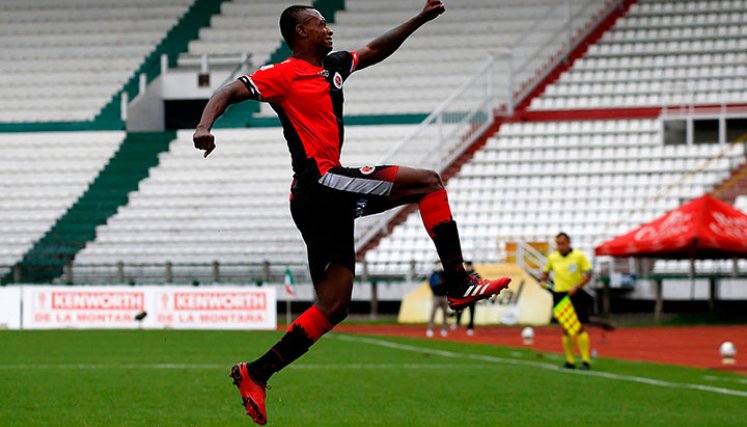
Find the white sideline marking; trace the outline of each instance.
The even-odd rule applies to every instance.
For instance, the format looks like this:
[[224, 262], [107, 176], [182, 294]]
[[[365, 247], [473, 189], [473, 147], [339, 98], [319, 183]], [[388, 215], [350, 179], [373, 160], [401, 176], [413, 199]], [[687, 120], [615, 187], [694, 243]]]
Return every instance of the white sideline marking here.
[[[75, 370], [94, 370], [139, 369], [169, 370], [176, 369], [223, 369], [228, 370], [231, 364], [114, 364], [110, 365], [100, 364], [11, 364], [7, 365], [0, 365], [0, 370], [27, 370], [34, 369]], [[454, 363], [406, 364], [379, 363], [317, 364], [309, 364], [300, 363], [289, 365], [287, 369], [330, 370], [377, 370], [396, 369], [419, 370], [442, 369], [462, 369], [478, 367], [486, 368], [493, 367], [493, 364], [467, 365]]]
[[115, 363], [111, 364], [18, 364], [0, 365], [0, 370], [14, 370], [37, 369], [83, 370], [120, 369], [160, 369], [164, 370], [173, 369], [207, 369], [230, 368], [230, 366], [214, 364], [120, 364]]
[[315, 370], [322, 369], [328, 370], [349, 369], [359, 370], [362, 369], [373, 370], [388, 369], [426, 370], [435, 369], [459, 369], [470, 368], [477, 366], [484, 368], [489, 368], [494, 366], [489, 364], [473, 365], [468, 366], [463, 364], [434, 363], [430, 364], [426, 363], [420, 364], [402, 364], [382, 363], [360, 364], [350, 363], [352, 364], [292, 364], [287, 367], [291, 369], [311, 369]]
[[704, 376], [703, 378], [708, 381], [727, 382], [735, 382], [741, 384], [747, 384], [747, 379], [737, 378], [720, 377], [710, 376]]
[[550, 370], [559, 373], [592, 376], [614, 380], [634, 382], [670, 388], [680, 388], [710, 392], [720, 394], [747, 398], [747, 391], [743, 391], [697, 384], [681, 383], [636, 376], [594, 371], [563, 370], [556, 365], [541, 362], [513, 359], [495, 356], [463, 353], [391, 342], [386, 340], [348, 335], [332, 334], [331, 336], [342, 340], [363, 343], [400, 350], [435, 355], [449, 358], [477, 360], [487, 362], [528, 366]]
[[[468, 359], [489, 362], [481, 365], [443, 364], [360, 364], [356, 363], [348, 364], [293, 364], [288, 367], [292, 369], [334, 370], [345, 369], [358, 370], [362, 369], [373, 370], [405, 368], [409, 370], [416, 369], [455, 369], [489, 367], [496, 363], [528, 366], [545, 369], [564, 374], [586, 375], [615, 380], [634, 382], [664, 387], [690, 389], [740, 397], [747, 397], [747, 391], [743, 391], [697, 384], [679, 383], [629, 375], [617, 374], [607, 372], [566, 370], [561, 369], [555, 364], [485, 355], [471, 354], [403, 344], [373, 338], [357, 337], [349, 335], [331, 334], [330, 337], [348, 341], [368, 344], [400, 350], [434, 355], [456, 359]], [[54, 369], [63, 370], [146, 369], [168, 370], [173, 369], [228, 369], [228, 364], [12, 364], [0, 365], [0, 370]], [[744, 384], [745, 380], [734, 380], [709, 376], [703, 378], [709, 381], [732, 381]]]

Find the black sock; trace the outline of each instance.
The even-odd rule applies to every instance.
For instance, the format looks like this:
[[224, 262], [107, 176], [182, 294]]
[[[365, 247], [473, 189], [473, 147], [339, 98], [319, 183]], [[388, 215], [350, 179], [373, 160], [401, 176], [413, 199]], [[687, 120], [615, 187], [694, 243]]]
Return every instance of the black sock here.
[[254, 381], [264, 384], [273, 374], [297, 359], [308, 351], [309, 347], [334, 326], [315, 304], [296, 319], [291, 325], [286, 333], [271, 349], [258, 359], [251, 363], [248, 368], [250, 375]]
[[296, 326], [289, 331], [268, 351], [262, 356], [249, 365], [249, 372], [253, 380], [265, 384], [273, 374], [289, 364], [307, 352], [314, 341], [307, 337], [303, 329]]
[[433, 240], [443, 267], [449, 293], [457, 292], [465, 290], [468, 275], [464, 268], [462, 251], [456, 222], [452, 220], [437, 224], [433, 229]]

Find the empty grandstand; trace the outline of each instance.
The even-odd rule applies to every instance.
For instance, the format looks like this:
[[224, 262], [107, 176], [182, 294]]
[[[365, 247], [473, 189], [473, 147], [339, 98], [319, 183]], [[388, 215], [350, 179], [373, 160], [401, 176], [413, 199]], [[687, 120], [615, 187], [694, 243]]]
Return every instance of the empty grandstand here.
[[[603, 241], [642, 224], [702, 194], [733, 189], [725, 198], [745, 210], [745, 187], [729, 182], [744, 169], [747, 116], [745, 0], [647, 1], [584, 0], [467, 0], [448, 4], [449, 12], [411, 39], [390, 60], [354, 75], [345, 86], [347, 129], [343, 163], [353, 166], [385, 162], [437, 168], [448, 180], [447, 186], [467, 257], [478, 263], [495, 263], [511, 258], [506, 244], [548, 243], [558, 231], [566, 231], [587, 254]], [[0, 147], [11, 154], [3, 159], [2, 177], [10, 184], [0, 205], [3, 282], [145, 283], [242, 282], [279, 281], [287, 267], [308, 283], [305, 249], [289, 215], [287, 200], [291, 171], [287, 148], [269, 105], [245, 104], [216, 129], [219, 147], [208, 161], [193, 149], [189, 125], [216, 87], [241, 73], [287, 56], [277, 26], [277, 16], [291, 1], [235, 0], [231, 1], [173, 0], [118, 2], [112, 0], [4, 1], [0, 5], [0, 95], [0, 139]], [[359, 222], [357, 249], [360, 272], [389, 279], [424, 275], [438, 257], [417, 215], [404, 210]], [[314, 1], [333, 24], [336, 49], [355, 49], [413, 14], [423, 1]], [[747, 269], [743, 260], [698, 261], [697, 270], [729, 274]], [[687, 261], [659, 261], [643, 273], [680, 274], [691, 269]], [[97, 123], [95, 131], [83, 131], [82, 122]], [[71, 131], [48, 132], [51, 123]], [[104, 114], [112, 114], [116, 121], [96, 121]], [[596, 260], [619, 267], [627, 263]]]
[[2, 43], [0, 69], [2, 73], [0, 80], [0, 122], [64, 122], [91, 121], [114, 98], [167, 32], [179, 19], [191, 4], [190, 0], [129, 1], [124, 3], [108, 0], [74, 0], [58, 1], [42, 0], [38, 1], [4, 1], [0, 7], [0, 39]]

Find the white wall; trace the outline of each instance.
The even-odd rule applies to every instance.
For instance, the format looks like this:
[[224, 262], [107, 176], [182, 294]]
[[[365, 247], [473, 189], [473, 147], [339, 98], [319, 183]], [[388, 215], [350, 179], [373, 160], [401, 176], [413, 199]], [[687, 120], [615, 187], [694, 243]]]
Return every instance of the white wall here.
[[21, 323], [21, 287], [10, 287], [0, 287], [0, 329], [20, 329]]
[[[677, 301], [697, 300], [706, 301], [710, 298], [710, 291], [708, 279], [697, 279], [693, 281], [686, 279], [672, 279], [663, 281], [662, 295], [664, 300]], [[747, 279], [741, 278], [735, 278], [733, 279], [721, 279], [717, 286], [717, 300], [747, 300]], [[637, 282], [633, 291], [623, 297], [632, 300], [655, 300], [656, 296], [655, 291], [655, 285], [653, 281], [645, 280], [641, 280]]]

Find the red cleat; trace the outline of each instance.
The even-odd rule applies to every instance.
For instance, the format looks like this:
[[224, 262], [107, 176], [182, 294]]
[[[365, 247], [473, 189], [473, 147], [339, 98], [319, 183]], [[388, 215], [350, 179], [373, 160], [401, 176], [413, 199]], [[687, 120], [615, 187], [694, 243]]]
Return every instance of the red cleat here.
[[461, 310], [469, 304], [484, 299], [492, 297], [499, 294], [504, 289], [506, 289], [511, 281], [511, 278], [505, 277], [493, 280], [483, 279], [474, 273], [469, 275], [465, 292], [460, 296], [456, 296], [448, 295], [448, 305], [453, 310]]
[[252, 418], [254, 422], [260, 425], [265, 425], [267, 422], [265, 407], [266, 386], [258, 384], [248, 375], [247, 363], [237, 363], [232, 367], [230, 372], [229, 377], [233, 378], [233, 382], [239, 389], [246, 412]]

